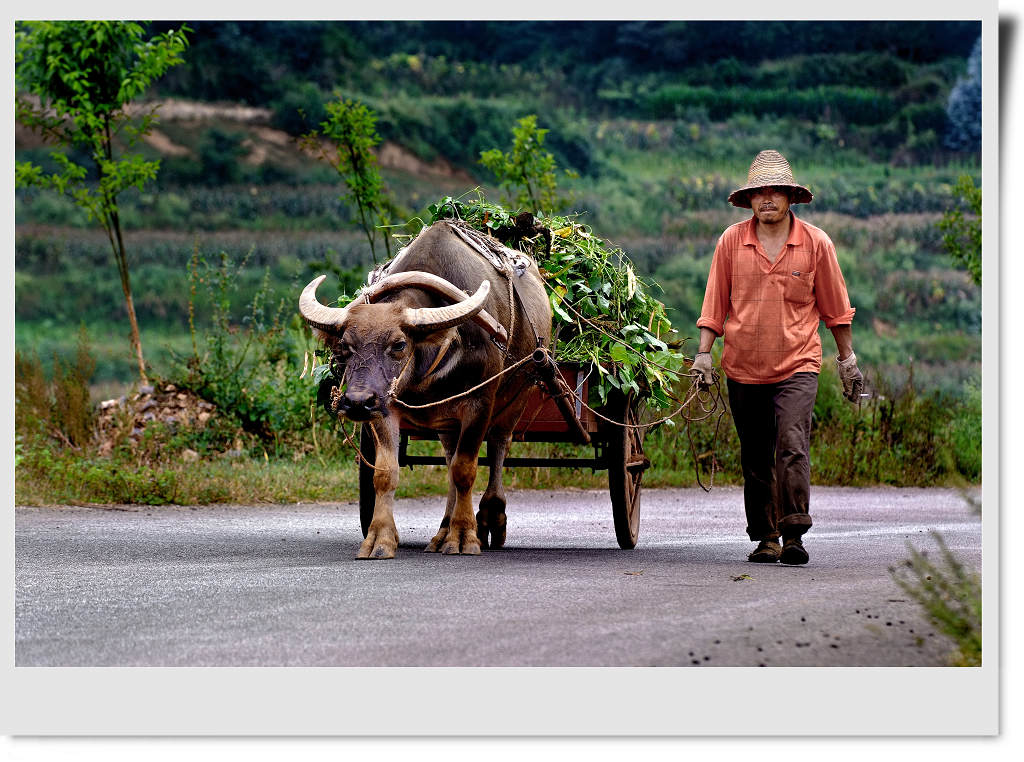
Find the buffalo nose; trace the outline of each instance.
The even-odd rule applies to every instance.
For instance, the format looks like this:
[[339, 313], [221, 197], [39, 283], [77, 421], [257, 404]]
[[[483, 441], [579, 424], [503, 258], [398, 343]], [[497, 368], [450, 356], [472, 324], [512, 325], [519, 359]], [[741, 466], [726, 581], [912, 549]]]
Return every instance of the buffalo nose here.
[[351, 410], [364, 410], [368, 411], [374, 409], [377, 404], [377, 396], [374, 392], [365, 390], [361, 391], [355, 390], [348, 390], [345, 394], [345, 399], [347, 407]]

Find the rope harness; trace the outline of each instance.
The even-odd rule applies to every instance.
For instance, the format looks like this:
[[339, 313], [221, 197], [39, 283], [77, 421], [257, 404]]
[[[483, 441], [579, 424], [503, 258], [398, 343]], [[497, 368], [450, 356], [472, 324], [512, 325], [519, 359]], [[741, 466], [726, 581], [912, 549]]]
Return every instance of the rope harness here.
[[[699, 382], [699, 373], [684, 374], [691, 379], [690, 387], [675, 411], [656, 420], [636, 424], [612, 419], [592, 407], [558, 373], [554, 376], [561, 396], [572, 399], [580, 409], [585, 408], [598, 419], [610, 425], [631, 429], [648, 430], [680, 416], [685, 420], [689, 446], [698, 483], [707, 493], [711, 490], [718, 463], [714, 455], [721, 422], [726, 410], [719, 385], [718, 373], [714, 374], [715, 383], [709, 386]], [[508, 285], [509, 326], [504, 347], [492, 336], [492, 341], [503, 350], [503, 360], [507, 363], [516, 329], [516, 283], [533, 262], [527, 255], [513, 250], [459, 220], [443, 220], [456, 235], [491, 264], [505, 279]], [[407, 403], [396, 396], [399, 382], [408, 369], [412, 356], [392, 380], [387, 394], [393, 403], [407, 410], [422, 410], [447, 404], [474, 393], [535, 359], [532, 352], [472, 387], [439, 400], [420, 404]], [[709, 419], [719, 410], [710, 450], [698, 456], [689, 424]], [[563, 303], [577, 318], [614, 341], [632, 349], [627, 342], [610, 334], [600, 326], [577, 311], [571, 304]], [[554, 357], [548, 348], [542, 346], [543, 342], [530, 315], [524, 309], [524, 314], [534, 334], [537, 350], [542, 351], [554, 362]], [[383, 470], [368, 461], [342, 424], [346, 441], [353, 447], [359, 460], [374, 471]], [[698, 462], [709, 457], [711, 461], [709, 485], [705, 486], [701, 478]], [[447, 339], [425, 375], [434, 371], [450, 347], [451, 339]], [[374, 270], [369, 279], [372, 283], [387, 273], [388, 263]], [[335, 393], [340, 393], [340, 387], [331, 391], [331, 402], [335, 403]], [[676, 373], [665, 366], [651, 363], [666, 372]], [[370, 429], [378, 447], [377, 432], [371, 424]]]

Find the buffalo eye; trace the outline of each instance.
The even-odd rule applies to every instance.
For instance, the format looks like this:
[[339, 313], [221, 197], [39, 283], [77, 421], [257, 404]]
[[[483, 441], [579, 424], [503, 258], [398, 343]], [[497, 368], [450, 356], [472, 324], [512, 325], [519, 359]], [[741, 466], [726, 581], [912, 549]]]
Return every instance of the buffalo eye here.
[[352, 348], [347, 342], [343, 342], [338, 345], [337, 352], [338, 355], [343, 358], [348, 358], [352, 353]]
[[405, 351], [408, 345], [406, 340], [402, 339], [399, 339], [392, 344], [391, 348], [391, 352], [395, 354], [399, 354]]

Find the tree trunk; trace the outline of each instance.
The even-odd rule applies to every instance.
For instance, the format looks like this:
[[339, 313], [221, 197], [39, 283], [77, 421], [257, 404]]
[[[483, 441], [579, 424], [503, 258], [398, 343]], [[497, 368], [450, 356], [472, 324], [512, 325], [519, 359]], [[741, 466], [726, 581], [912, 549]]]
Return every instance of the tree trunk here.
[[[104, 193], [104, 205], [103, 210], [106, 230], [117, 262], [130, 325], [130, 340], [137, 359], [141, 383], [145, 386], [148, 382], [142, 350], [140, 334], [132, 296], [127, 259], [115, 196]], [[101, 150], [107, 161], [113, 161], [113, 142], [111, 132], [110, 113], [105, 113], [104, 118], [103, 136]], [[102, 181], [105, 174], [104, 166], [98, 159], [96, 163], [102, 189]]]
[[149, 384], [141, 344], [141, 340], [132, 295], [126, 254], [118, 216], [115, 212], [110, 215], [112, 229], [116, 238], [115, 252], [130, 325], [130, 340], [137, 359], [140, 377], [142, 384]]
[[131, 343], [136, 355], [142, 384], [148, 384], [148, 379], [145, 368], [145, 364], [142, 351], [140, 335], [129, 283], [125, 280], [123, 284], [125, 289], [125, 296], [130, 325], [130, 333]]

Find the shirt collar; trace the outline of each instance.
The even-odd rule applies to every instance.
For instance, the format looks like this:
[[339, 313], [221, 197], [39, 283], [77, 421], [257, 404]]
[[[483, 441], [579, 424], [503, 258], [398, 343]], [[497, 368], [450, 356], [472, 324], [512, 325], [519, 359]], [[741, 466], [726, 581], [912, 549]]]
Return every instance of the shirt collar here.
[[[795, 215], [791, 209], [789, 213], [791, 220], [791, 227], [789, 235], [783, 249], [790, 245], [799, 245], [803, 244], [805, 235], [805, 227], [803, 222]], [[756, 215], [752, 215], [743, 231], [743, 245], [751, 245], [756, 248], [758, 241], [756, 234]]]

